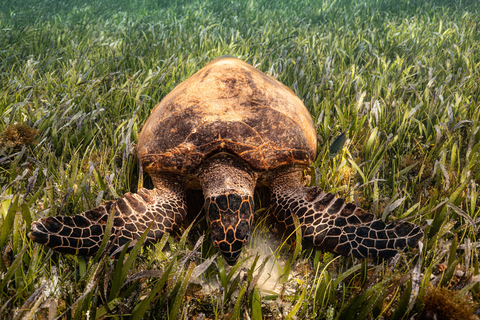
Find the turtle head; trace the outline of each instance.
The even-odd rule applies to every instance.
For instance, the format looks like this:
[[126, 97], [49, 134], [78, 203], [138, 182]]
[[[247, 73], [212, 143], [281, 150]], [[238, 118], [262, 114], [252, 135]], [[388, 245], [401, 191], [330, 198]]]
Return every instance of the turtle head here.
[[253, 221], [254, 203], [253, 198], [253, 194], [256, 181], [256, 174], [241, 160], [233, 155], [226, 153], [219, 153], [206, 161], [199, 172], [199, 176], [205, 198], [205, 210], [207, 214], [207, 221], [210, 229], [212, 241], [215, 247], [222, 253], [229, 265], [234, 265], [237, 261], [242, 249], [248, 240], [250, 233], [250, 228]]
[[208, 198], [205, 203], [207, 214], [207, 221], [209, 225], [212, 241], [214, 245], [223, 255], [229, 265], [234, 265], [237, 261], [242, 249], [247, 242], [250, 234], [250, 227], [253, 220], [253, 200], [251, 196], [244, 196], [233, 193], [229, 193], [213, 197]]

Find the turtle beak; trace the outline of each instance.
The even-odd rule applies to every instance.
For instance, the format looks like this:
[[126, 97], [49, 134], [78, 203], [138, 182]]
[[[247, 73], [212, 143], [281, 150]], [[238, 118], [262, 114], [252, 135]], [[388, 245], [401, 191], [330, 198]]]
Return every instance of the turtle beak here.
[[239, 250], [235, 251], [230, 251], [230, 247], [229, 249], [228, 244], [226, 246], [225, 242], [221, 242], [215, 241], [214, 246], [221, 252], [229, 266], [234, 266], [237, 262], [239, 256], [241, 252], [241, 250], [246, 242], [246, 241], [239, 246], [241, 246]]
[[222, 254], [230, 266], [235, 265], [237, 261], [242, 249], [247, 242], [250, 234], [250, 227], [253, 220], [253, 198], [247, 195], [241, 195], [234, 193], [227, 193], [214, 197], [210, 197], [206, 199], [205, 206], [207, 213], [207, 221], [209, 225], [213, 244]]

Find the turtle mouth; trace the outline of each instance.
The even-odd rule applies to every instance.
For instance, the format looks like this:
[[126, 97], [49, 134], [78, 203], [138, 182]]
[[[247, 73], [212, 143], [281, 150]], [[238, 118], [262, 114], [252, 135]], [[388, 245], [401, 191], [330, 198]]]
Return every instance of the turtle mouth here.
[[253, 220], [253, 197], [246, 195], [241, 195], [234, 193], [228, 193], [213, 197], [207, 198], [205, 203], [207, 214], [207, 221], [209, 225], [211, 234], [212, 242], [216, 248], [220, 251], [229, 265], [235, 265], [242, 250], [247, 242], [250, 234], [250, 227]]
[[231, 247], [233, 247], [233, 243], [230, 247], [227, 244], [226, 246], [224, 241], [220, 243], [217, 241], [214, 242], [214, 246], [221, 252], [226, 261], [228, 265], [232, 266], [236, 264], [237, 262], [241, 252], [244, 245], [248, 241], [244, 240], [239, 250], [235, 251], [231, 251]]

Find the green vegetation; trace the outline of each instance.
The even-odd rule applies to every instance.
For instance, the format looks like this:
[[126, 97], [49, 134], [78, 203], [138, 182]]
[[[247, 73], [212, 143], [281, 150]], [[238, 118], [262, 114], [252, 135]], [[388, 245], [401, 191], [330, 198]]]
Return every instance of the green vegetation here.
[[[0, 154], [0, 319], [64, 318], [75, 319], [117, 318], [200, 319], [270, 318], [333, 319], [406, 319], [426, 317], [448, 318], [441, 312], [458, 315], [478, 311], [480, 296], [479, 271], [480, 177], [480, 5], [479, 1], [293, 0], [272, 6], [270, 1], [210, 1], [100, 0], [0, 0], [0, 127], [2, 143]], [[289, 239], [268, 229], [266, 204], [260, 205], [256, 213], [256, 234], [278, 242], [271, 253], [280, 264], [273, 264], [255, 251], [261, 241], [253, 237], [248, 251], [233, 269], [228, 268], [212, 247], [200, 217], [154, 246], [142, 249], [140, 240], [130, 253], [122, 252], [116, 261], [102, 255], [91, 260], [60, 255], [31, 242], [27, 237], [31, 222], [43, 216], [76, 214], [148, 183], [139, 176], [135, 153], [137, 135], [153, 106], [178, 84], [213, 59], [226, 54], [239, 57], [289, 86], [304, 102], [316, 123], [319, 143], [318, 157], [311, 171], [311, 183], [358, 202], [384, 220], [405, 219], [421, 225], [425, 232], [423, 250], [413, 249], [386, 262], [364, 261], [336, 256], [301, 247], [294, 233]], [[279, 290], [261, 287], [260, 274], [278, 274]], [[345, 131], [344, 148], [329, 145]], [[451, 307], [440, 309], [449, 298]]]

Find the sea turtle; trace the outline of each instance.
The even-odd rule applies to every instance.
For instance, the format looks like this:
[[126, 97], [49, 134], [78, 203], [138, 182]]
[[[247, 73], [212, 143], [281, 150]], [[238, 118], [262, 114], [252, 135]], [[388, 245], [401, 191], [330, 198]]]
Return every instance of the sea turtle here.
[[358, 257], [389, 257], [395, 255], [398, 249], [416, 245], [424, 234], [419, 227], [407, 222], [396, 222], [388, 225], [355, 205], [322, 190], [318, 187], [308, 187], [302, 184], [302, 173], [315, 159], [317, 146], [316, 133], [311, 116], [300, 99], [287, 87], [239, 59], [231, 57], [223, 57], [213, 61], [175, 88], [153, 109], [138, 138], [138, 157], [142, 166], [152, 179], [154, 190], [141, 189], [136, 193], [129, 193], [94, 209], [75, 216], [46, 217], [32, 224], [30, 238], [57, 251], [85, 256], [94, 255], [98, 250], [105, 230], [108, 213], [115, 212], [110, 247], [114, 250], [140, 236], [151, 225], [147, 240], [151, 242], [159, 240], [165, 232], [169, 232], [180, 224], [186, 215], [186, 189], [198, 189], [203, 191], [206, 216], [213, 244], [222, 253], [228, 264], [235, 264], [243, 247], [248, 240], [253, 219], [254, 205], [253, 195], [255, 186], [267, 186], [270, 191], [271, 213], [288, 228], [294, 226], [293, 214], [298, 217], [304, 239], [327, 251]]

